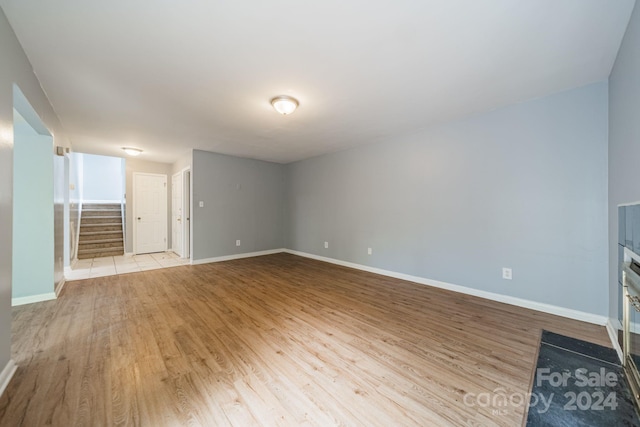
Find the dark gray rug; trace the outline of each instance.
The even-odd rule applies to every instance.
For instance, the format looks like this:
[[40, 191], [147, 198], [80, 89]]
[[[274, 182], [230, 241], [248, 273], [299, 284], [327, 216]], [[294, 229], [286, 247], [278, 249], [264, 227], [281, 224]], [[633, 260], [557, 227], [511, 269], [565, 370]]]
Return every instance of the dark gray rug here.
[[616, 352], [612, 349], [543, 330], [540, 350], [535, 373], [526, 425], [531, 427], [590, 426], [624, 426], [635, 427], [640, 426], [640, 419], [633, 402], [631, 393]]

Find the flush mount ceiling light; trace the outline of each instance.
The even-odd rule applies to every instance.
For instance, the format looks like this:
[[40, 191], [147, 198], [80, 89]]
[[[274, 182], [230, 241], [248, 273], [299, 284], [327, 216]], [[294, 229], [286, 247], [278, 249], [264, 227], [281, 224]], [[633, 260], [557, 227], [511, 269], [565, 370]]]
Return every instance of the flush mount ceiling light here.
[[271, 100], [271, 104], [277, 112], [283, 115], [287, 115], [293, 113], [299, 105], [298, 101], [294, 98], [285, 95], [281, 95], [276, 97]]
[[122, 148], [128, 155], [133, 156], [137, 156], [142, 153], [143, 150], [135, 148], [125, 147]]

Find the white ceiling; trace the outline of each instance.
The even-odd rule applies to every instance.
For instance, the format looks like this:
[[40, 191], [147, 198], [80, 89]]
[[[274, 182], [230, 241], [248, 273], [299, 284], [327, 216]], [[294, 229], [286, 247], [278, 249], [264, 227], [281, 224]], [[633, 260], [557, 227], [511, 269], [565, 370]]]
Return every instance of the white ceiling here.
[[[609, 76], [635, 0], [325, 0], [313, 2], [297, 0], [175, 1], [0, 0], [2, 6], [77, 152], [122, 156], [121, 146], [141, 147], [145, 159], [170, 163], [193, 148], [284, 163], [379, 140], [444, 121], [602, 80]], [[300, 101], [300, 108], [291, 116], [280, 116], [270, 107], [270, 98], [282, 94], [292, 95]]]

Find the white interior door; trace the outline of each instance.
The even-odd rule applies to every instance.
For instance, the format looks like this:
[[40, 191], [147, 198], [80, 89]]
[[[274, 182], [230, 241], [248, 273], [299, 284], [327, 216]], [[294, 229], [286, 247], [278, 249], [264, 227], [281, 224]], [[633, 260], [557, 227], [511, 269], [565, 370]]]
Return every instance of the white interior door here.
[[182, 173], [177, 173], [172, 176], [172, 250], [181, 257], [184, 257], [184, 240], [183, 237], [184, 233], [183, 200], [183, 182]]
[[133, 199], [134, 229], [134, 253], [140, 254], [166, 251], [167, 247], [167, 175], [140, 173], [133, 173], [133, 189], [134, 195]]

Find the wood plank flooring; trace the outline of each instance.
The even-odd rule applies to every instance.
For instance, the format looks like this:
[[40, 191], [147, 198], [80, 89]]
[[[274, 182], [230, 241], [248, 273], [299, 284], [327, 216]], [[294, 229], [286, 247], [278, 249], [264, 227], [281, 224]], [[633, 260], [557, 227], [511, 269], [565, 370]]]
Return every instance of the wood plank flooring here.
[[285, 254], [280, 254], [220, 263], [178, 267], [67, 283], [59, 300], [13, 308], [13, 358], [20, 367], [0, 401], [0, 426], [253, 426], [401, 426], [520, 426], [525, 416], [525, 406], [510, 407], [503, 413], [494, 413], [493, 408], [465, 405], [465, 394], [501, 391], [508, 393], [528, 393], [542, 328], [610, 347], [604, 328], [529, 310]]

